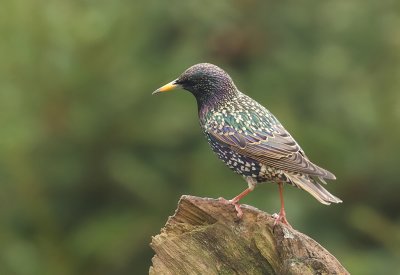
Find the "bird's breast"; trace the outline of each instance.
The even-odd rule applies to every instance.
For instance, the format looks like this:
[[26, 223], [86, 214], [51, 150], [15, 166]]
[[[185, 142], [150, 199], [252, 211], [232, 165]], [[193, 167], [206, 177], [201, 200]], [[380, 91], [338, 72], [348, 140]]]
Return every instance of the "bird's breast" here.
[[266, 172], [262, 171], [262, 165], [261, 163], [246, 156], [244, 156], [236, 152], [229, 147], [221, 144], [217, 141], [213, 139], [211, 135], [205, 132], [206, 137], [209, 144], [213, 151], [218, 157], [221, 160], [232, 170], [236, 173], [245, 177], [249, 176], [255, 178], [259, 182], [266, 181], [264, 176]]

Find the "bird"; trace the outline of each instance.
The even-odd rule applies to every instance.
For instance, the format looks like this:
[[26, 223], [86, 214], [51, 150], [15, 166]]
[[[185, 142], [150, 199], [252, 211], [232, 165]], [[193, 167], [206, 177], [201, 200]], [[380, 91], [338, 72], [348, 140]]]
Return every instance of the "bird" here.
[[153, 94], [158, 94], [181, 88], [191, 93], [195, 98], [197, 102], [199, 121], [203, 132], [211, 148], [222, 161], [231, 169], [244, 178], [248, 186], [244, 191], [230, 200], [218, 198], [225, 203], [233, 205], [236, 211], [237, 217], [241, 218], [243, 214], [239, 201], [253, 190], [260, 183], [277, 183], [280, 197], [280, 213], [272, 215], [275, 219], [274, 226], [279, 222], [291, 227], [286, 217], [283, 194], [283, 185], [288, 184], [299, 188], [308, 192], [322, 204], [341, 203], [342, 200], [328, 192], [321, 184], [327, 184], [325, 180], [336, 180], [335, 175], [311, 162], [297, 142], [272, 113], [255, 100], [238, 90], [229, 74], [219, 67], [209, 63], [198, 63], [185, 70], [179, 77], [154, 91]]

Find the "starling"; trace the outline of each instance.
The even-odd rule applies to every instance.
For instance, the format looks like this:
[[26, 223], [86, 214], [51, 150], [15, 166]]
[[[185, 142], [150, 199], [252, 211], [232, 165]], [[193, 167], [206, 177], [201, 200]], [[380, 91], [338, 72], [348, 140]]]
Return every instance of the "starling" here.
[[239, 201], [241, 199], [254, 189], [257, 184], [267, 182], [274, 182], [278, 184], [281, 203], [280, 213], [275, 215], [275, 223], [280, 222], [290, 226], [286, 218], [283, 196], [283, 184], [286, 183], [307, 191], [322, 204], [339, 203], [343, 201], [328, 192], [320, 183], [326, 184], [324, 179], [335, 180], [336, 178], [332, 173], [311, 162], [294, 139], [273, 114], [256, 101], [238, 90], [231, 78], [225, 71], [215, 65], [207, 63], [200, 63], [189, 68], [176, 79], [153, 92], [153, 94], [170, 91], [176, 88], [182, 88], [193, 94], [197, 102], [200, 125], [212, 149], [227, 166], [246, 180], [248, 188], [231, 200], [220, 199], [227, 203], [234, 205], [238, 218], [242, 216]]

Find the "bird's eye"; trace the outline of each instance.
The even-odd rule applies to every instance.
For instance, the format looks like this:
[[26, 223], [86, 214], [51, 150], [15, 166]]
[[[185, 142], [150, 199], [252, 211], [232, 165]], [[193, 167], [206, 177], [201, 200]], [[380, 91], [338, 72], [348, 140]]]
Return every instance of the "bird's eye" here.
[[191, 80], [193, 79], [188, 78], [186, 79], [181, 80], [181, 83], [177, 83], [187, 87], [191, 87], [195, 85], [195, 81]]

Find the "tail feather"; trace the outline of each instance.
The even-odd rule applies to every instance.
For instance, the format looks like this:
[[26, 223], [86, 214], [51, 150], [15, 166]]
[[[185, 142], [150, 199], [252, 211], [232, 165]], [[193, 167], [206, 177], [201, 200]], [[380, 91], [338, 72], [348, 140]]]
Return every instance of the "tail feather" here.
[[[306, 175], [297, 174], [291, 173], [285, 173], [286, 176], [291, 183], [297, 187], [306, 191], [316, 198], [320, 203], [328, 205], [332, 203], [340, 203], [343, 201], [331, 194], [324, 188], [319, 184], [317, 180]], [[326, 184], [325, 180], [318, 178], [319, 181]]]

